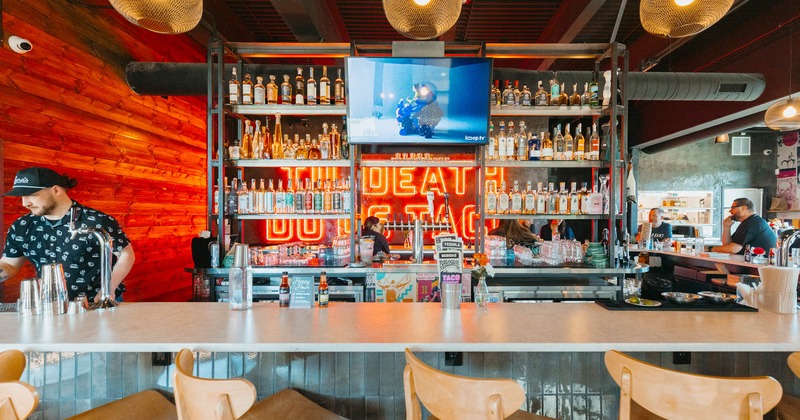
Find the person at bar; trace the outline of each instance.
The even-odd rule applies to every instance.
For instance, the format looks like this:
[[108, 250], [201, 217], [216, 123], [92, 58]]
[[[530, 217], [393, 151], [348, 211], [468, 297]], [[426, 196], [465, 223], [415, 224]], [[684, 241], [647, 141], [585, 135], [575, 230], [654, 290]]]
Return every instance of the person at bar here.
[[129, 240], [114, 217], [80, 204], [69, 197], [68, 190], [76, 186], [78, 181], [46, 168], [32, 167], [17, 171], [13, 186], [5, 195], [21, 197], [22, 203], [30, 212], [16, 220], [11, 226], [7, 234], [4, 252], [0, 260], [0, 281], [5, 281], [18, 273], [25, 259], [31, 262], [39, 274], [43, 265], [59, 262], [63, 268], [70, 300], [84, 292], [89, 299], [100, 300], [101, 265], [100, 256], [101, 243], [92, 235], [78, 235], [72, 239], [69, 229], [71, 210], [77, 213], [76, 226], [106, 230], [113, 239], [112, 250], [117, 259], [112, 269], [110, 294], [112, 299], [120, 300], [125, 289], [123, 281], [130, 271], [135, 261], [135, 254]]
[[373, 255], [375, 255], [381, 252], [388, 256], [390, 255], [390, 247], [387, 239], [383, 234], [383, 229], [382, 222], [376, 216], [370, 216], [365, 219], [362, 229], [361, 237], [368, 237], [372, 238], [374, 242]]
[[[652, 224], [651, 235], [651, 239], [654, 241], [660, 241], [666, 244], [670, 244], [673, 238], [672, 227], [669, 223], [663, 221], [664, 217], [664, 209], [657, 207], [651, 209], [648, 216], [648, 221]], [[636, 237], [637, 242], [641, 242], [642, 238], [641, 234], [643, 225], [639, 225]]]
[[550, 219], [548, 224], [546, 224], [541, 227], [539, 236], [544, 240], [574, 240], [575, 236], [573, 230], [566, 223], [563, 219]]
[[[733, 254], [744, 254], [745, 247], [749, 245], [752, 247], [760, 247], [766, 250], [776, 247], [777, 243], [777, 236], [765, 219], [754, 213], [754, 204], [749, 198], [737, 198], [733, 202], [729, 211], [730, 215], [723, 220], [722, 237], [722, 245], [711, 248], [713, 252], [717, 252]], [[741, 223], [733, 234], [731, 234], [731, 227], [735, 221]]]
[[530, 247], [534, 245], [536, 241], [541, 240], [537, 236], [530, 231], [530, 220], [505, 219], [500, 221], [499, 225], [487, 233], [490, 235], [502, 236], [506, 238], [506, 246], [510, 248], [517, 244]]

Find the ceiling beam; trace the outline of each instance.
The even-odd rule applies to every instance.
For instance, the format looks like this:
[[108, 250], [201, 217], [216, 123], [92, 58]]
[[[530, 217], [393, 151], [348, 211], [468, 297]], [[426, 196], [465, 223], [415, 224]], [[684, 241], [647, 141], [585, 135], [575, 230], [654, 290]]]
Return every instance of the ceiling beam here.
[[212, 25], [215, 25], [216, 29], [225, 39], [243, 42], [251, 42], [255, 41], [255, 36], [253, 32], [244, 26], [238, 16], [236, 16], [224, 2], [223, 0], [204, 0], [204, 11], [212, 15], [213, 19], [206, 19], [207, 15], [204, 13], [204, 19], [211, 21]]

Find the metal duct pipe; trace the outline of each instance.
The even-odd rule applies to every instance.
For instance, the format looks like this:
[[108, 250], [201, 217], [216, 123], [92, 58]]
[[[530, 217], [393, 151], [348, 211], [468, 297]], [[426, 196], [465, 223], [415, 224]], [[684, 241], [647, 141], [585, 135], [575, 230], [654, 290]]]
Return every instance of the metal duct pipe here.
[[[759, 74], [727, 73], [688, 73], [628, 72], [628, 100], [734, 101], [752, 101], [761, 95], [765, 87], [764, 77]], [[200, 63], [130, 62], [126, 67], [126, 81], [134, 92], [141, 95], [176, 96], [202, 96], [207, 94], [207, 64]], [[505, 69], [496, 69], [494, 77], [503, 80], [524, 80], [533, 83], [540, 80], [545, 82], [553, 78], [552, 72]], [[258, 65], [247, 64], [244, 69], [254, 75], [276, 74], [280, 81], [283, 74], [293, 75], [297, 65]], [[592, 72], [558, 71], [558, 78], [568, 86], [574, 83], [582, 85], [592, 79]], [[235, 64], [226, 64], [225, 74], [229, 75]], [[601, 89], [604, 82], [601, 77], [600, 83]]]

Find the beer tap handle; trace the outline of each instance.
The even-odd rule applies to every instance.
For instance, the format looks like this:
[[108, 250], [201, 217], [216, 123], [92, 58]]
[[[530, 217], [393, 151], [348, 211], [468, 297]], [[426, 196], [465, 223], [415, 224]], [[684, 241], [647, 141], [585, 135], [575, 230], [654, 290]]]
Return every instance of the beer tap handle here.
[[443, 195], [444, 199], [444, 220], [447, 221], [449, 220], [449, 195], [451, 195], [447, 192], [446, 191]]

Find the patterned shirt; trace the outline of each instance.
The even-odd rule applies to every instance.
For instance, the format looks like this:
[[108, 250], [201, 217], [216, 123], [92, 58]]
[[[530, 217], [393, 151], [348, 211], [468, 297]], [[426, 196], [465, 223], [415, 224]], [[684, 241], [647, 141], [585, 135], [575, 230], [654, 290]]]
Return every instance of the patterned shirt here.
[[[30, 214], [21, 217], [14, 222], [8, 232], [3, 256], [11, 258], [26, 257], [40, 274], [42, 265], [54, 263], [61, 263], [64, 270], [69, 298], [73, 299], [84, 292], [90, 300], [100, 291], [101, 247], [95, 235], [78, 234], [73, 240], [69, 232], [70, 212], [63, 217], [54, 221], [41, 216]], [[75, 227], [85, 227], [105, 230], [112, 238], [112, 250], [116, 255], [131, 243], [113, 217], [73, 201], [71, 209], [80, 213]], [[125, 287], [121, 284], [116, 291], [116, 296], [120, 296]]]

